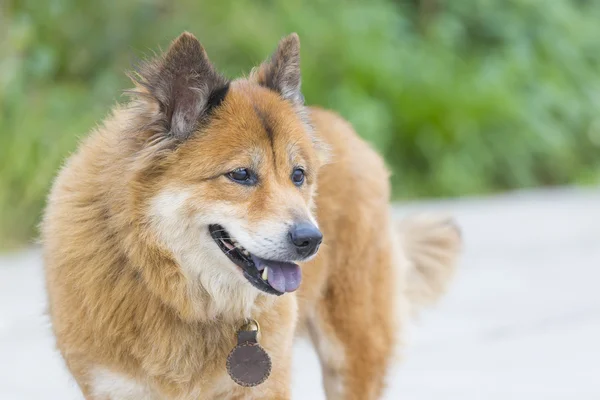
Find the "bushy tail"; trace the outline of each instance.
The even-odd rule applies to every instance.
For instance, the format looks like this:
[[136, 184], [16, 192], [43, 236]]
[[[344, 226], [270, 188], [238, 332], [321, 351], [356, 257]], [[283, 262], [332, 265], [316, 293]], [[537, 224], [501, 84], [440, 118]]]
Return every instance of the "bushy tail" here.
[[408, 260], [406, 295], [415, 311], [424, 306], [430, 305], [437, 301], [445, 291], [449, 282], [455, 271], [455, 265], [462, 246], [461, 234], [458, 227], [452, 218], [438, 215], [420, 214], [405, 219], [399, 222], [398, 226], [401, 243], [405, 256]]

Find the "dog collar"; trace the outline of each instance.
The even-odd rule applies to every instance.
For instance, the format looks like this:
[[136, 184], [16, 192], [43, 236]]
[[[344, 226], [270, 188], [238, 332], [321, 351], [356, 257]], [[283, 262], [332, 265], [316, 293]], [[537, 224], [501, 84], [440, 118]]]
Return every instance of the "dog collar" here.
[[259, 385], [268, 379], [271, 372], [272, 363], [268, 353], [259, 345], [258, 341], [260, 333], [260, 326], [257, 321], [253, 319], [248, 319], [240, 328], [236, 333], [237, 339], [237, 344], [230, 353], [227, 359], [226, 365], [228, 373], [234, 382], [241, 386], [248, 387], [253, 387]]

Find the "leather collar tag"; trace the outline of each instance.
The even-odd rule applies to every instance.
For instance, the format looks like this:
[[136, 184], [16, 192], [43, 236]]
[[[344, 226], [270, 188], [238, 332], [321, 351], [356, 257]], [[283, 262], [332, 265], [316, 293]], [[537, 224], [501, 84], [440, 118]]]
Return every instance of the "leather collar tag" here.
[[253, 387], [259, 385], [267, 380], [271, 372], [271, 360], [268, 354], [258, 343], [258, 337], [260, 330], [258, 323], [254, 320], [250, 320], [240, 328], [237, 333], [237, 344], [228, 356], [226, 365], [228, 373], [234, 382], [241, 386], [248, 387]]

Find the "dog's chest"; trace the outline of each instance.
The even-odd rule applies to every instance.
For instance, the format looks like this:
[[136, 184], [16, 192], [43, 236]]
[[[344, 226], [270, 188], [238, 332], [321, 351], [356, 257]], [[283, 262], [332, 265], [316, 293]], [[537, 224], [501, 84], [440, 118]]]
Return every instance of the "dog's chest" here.
[[90, 374], [91, 380], [90, 384], [92, 393], [95, 398], [107, 398], [113, 400], [146, 399], [151, 400], [160, 399], [155, 396], [149, 386], [141, 382], [127, 376], [102, 367], [98, 367], [93, 369]]
[[202, 387], [198, 384], [191, 386], [185, 385], [186, 389], [174, 390], [161, 391], [155, 386], [160, 386], [139, 379], [135, 379], [124, 374], [115, 372], [103, 367], [93, 368], [90, 374], [91, 381], [90, 385], [92, 395], [96, 398], [104, 398], [112, 400], [205, 400], [218, 398], [223, 400], [244, 398], [250, 400], [263, 398], [261, 388], [248, 391], [234, 384], [232, 380], [224, 373], [205, 383], [206, 387]]
[[152, 343], [146, 343], [140, 347], [146, 350], [140, 353], [132, 354], [138, 366], [135, 370], [120, 372], [101, 366], [90, 368], [90, 385], [96, 397], [114, 400], [144, 399], [153, 400], [198, 400], [215, 398], [214, 394], [225, 388], [229, 389], [220, 398], [226, 398], [236, 386], [226, 372], [227, 357], [235, 345], [236, 328], [221, 326], [201, 327], [193, 328], [180, 326], [163, 335], [156, 331], [152, 338]]

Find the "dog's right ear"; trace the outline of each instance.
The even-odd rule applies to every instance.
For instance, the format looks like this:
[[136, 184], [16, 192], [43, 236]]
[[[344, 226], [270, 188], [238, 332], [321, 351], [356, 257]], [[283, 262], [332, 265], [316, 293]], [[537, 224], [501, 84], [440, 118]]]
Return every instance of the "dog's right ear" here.
[[267, 61], [263, 63], [251, 73], [250, 79], [256, 82], [260, 85], [279, 93], [282, 97], [297, 106], [304, 106], [304, 98], [301, 93], [300, 51], [300, 41], [299, 37], [295, 32], [280, 40], [276, 50]]
[[153, 119], [163, 133], [180, 141], [189, 138], [210, 114], [211, 110], [221, 104], [229, 90], [229, 82], [215, 70], [200, 42], [191, 34], [186, 32], [173, 41], [166, 53], [156, 59], [142, 64], [132, 78], [138, 89], [132, 93], [137, 95], [149, 112], [155, 114]]

